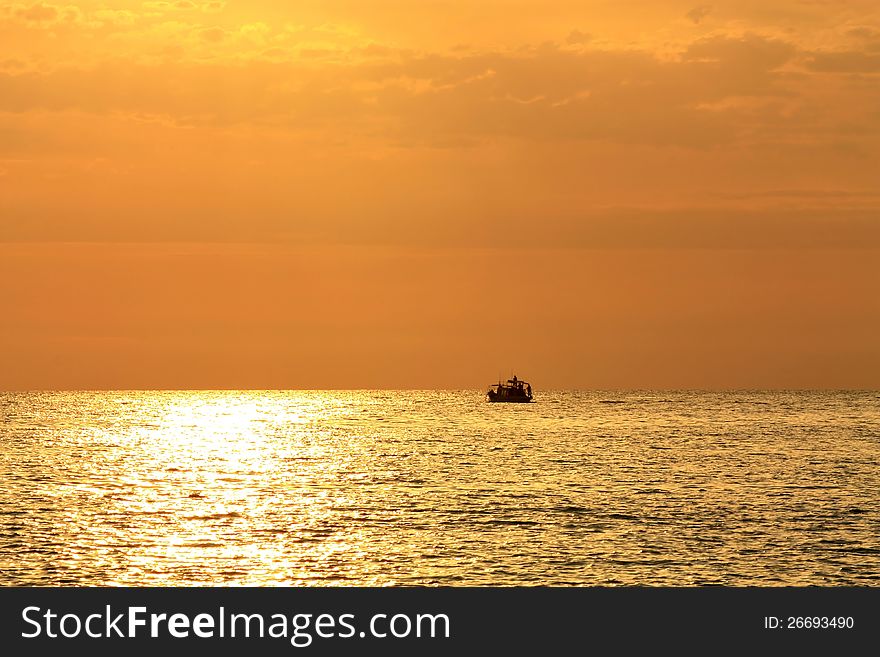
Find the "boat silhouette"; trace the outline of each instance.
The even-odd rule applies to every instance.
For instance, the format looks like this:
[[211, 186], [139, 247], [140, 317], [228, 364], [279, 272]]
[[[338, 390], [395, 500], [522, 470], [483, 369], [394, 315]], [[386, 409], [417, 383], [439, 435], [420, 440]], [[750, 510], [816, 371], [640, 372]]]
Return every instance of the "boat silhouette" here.
[[512, 378], [503, 383], [492, 384], [486, 394], [487, 400], [491, 402], [522, 403], [527, 403], [532, 401], [532, 389], [530, 384], [524, 381], [519, 380], [515, 374]]

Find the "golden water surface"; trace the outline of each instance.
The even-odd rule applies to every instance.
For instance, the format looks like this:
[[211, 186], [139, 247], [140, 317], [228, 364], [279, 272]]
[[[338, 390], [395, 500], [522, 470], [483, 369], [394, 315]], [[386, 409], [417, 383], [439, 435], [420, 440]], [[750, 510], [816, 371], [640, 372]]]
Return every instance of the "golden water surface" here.
[[481, 391], [246, 391], [170, 392], [61, 392], [0, 394], [0, 578], [2, 585], [654, 585], [878, 585], [880, 575], [880, 395], [872, 392], [539, 392], [531, 405], [486, 404]]

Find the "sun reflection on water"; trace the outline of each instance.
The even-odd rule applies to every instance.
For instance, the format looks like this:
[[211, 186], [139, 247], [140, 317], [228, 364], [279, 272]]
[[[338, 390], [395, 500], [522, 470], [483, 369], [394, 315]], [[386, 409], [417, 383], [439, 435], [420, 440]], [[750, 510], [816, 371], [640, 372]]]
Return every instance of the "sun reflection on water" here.
[[[132, 493], [120, 495], [113, 500], [120, 516], [143, 518], [142, 535], [150, 547], [131, 563], [125, 577], [162, 580], [173, 572], [198, 582], [204, 562], [224, 564], [217, 575], [226, 583], [247, 583], [255, 577], [282, 583], [313, 580], [318, 570], [325, 577], [328, 561], [349, 551], [349, 540], [308, 540], [330, 521], [333, 503], [343, 495], [336, 479], [345, 459], [337, 457], [338, 445], [304, 429], [314, 425], [323, 417], [324, 405], [320, 396], [310, 395], [299, 398], [268, 393], [185, 393], [156, 401], [150, 393], [143, 402], [151, 407], [150, 422], [143, 423], [131, 436], [136, 462], [124, 481]], [[290, 569], [288, 556], [293, 541], [303, 564], [314, 564], [313, 568]]]

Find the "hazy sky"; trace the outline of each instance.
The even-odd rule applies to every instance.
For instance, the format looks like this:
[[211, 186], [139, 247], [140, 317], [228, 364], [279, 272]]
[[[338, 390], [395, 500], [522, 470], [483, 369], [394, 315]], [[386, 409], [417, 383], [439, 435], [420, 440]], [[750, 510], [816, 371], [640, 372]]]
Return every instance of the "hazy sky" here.
[[0, 2], [0, 389], [93, 388], [480, 387], [515, 372], [541, 388], [672, 388], [879, 387], [880, 368], [880, 4], [875, 0], [727, 0], [702, 4], [672, 0], [304, 0], [298, 1]]

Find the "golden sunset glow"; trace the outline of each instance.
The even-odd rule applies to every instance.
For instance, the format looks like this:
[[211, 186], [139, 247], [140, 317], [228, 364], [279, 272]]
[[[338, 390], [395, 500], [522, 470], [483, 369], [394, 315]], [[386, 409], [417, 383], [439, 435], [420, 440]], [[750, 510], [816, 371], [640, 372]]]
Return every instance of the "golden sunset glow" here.
[[718, 2], [561, 0], [414, 1], [386, 0], [59, 2], [0, 2], [0, 388], [482, 388], [500, 373], [519, 372], [540, 388], [872, 388], [880, 385], [880, 8], [876, 0], [722, 0]]

